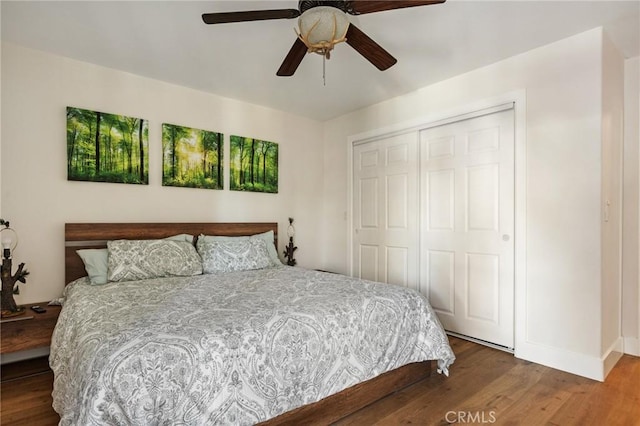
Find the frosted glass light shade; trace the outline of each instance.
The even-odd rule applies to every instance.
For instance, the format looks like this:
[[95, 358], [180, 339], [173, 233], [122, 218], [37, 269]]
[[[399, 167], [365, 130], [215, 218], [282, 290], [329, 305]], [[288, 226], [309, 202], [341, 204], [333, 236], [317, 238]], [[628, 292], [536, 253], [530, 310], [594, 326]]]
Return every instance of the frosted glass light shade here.
[[300, 16], [298, 21], [299, 29], [299, 37], [305, 44], [310, 52], [318, 53], [327, 56], [336, 44], [346, 40], [345, 36], [349, 26], [349, 21], [346, 13], [334, 7], [326, 6], [318, 6], [307, 10]]

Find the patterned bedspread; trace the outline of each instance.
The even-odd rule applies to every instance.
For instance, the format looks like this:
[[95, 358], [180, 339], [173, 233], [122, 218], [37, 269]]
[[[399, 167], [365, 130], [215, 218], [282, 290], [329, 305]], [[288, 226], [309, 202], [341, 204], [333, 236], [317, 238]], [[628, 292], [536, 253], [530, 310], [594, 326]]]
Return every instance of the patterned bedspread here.
[[61, 425], [175, 425], [254, 424], [306, 404], [311, 403], [394, 368], [416, 361], [437, 360], [440, 371], [447, 373], [454, 356], [441, 326], [425, 298], [417, 292], [402, 287], [353, 279], [345, 276], [282, 266], [260, 270], [136, 281], [92, 286], [85, 277], [67, 286], [65, 303], [53, 336], [50, 363], [55, 375], [52, 406], [61, 416]]

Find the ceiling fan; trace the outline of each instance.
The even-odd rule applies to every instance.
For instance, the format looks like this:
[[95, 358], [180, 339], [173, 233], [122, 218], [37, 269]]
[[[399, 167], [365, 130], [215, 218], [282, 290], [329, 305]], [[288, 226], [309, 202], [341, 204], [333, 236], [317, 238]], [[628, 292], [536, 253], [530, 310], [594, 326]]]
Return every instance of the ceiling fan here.
[[329, 1], [317, 0], [299, 0], [297, 9], [286, 9], [207, 13], [201, 15], [205, 24], [216, 24], [251, 21], [300, 18], [298, 36], [276, 74], [280, 76], [292, 76], [300, 64], [306, 53], [315, 52], [329, 58], [334, 45], [344, 41], [380, 70], [386, 70], [397, 62], [395, 58], [358, 28], [348, 21], [347, 14], [357, 15], [403, 8], [443, 3], [447, 0], [333, 0]]

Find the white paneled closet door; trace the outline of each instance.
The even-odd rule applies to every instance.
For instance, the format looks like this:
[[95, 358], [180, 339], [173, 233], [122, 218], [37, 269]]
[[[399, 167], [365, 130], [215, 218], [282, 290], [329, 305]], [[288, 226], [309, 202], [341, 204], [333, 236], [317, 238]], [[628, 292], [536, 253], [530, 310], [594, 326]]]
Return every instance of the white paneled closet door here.
[[418, 198], [418, 177], [417, 173], [418, 161], [417, 149], [418, 145], [418, 135], [415, 131], [355, 145], [353, 149], [353, 275], [365, 279], [396, 284], [414, 288], [418, 288]]
[[421, 225], [420, 246], [420, 290], [427, 296], [446, 330], [510, 348], [514, 347], [514, 120], [513, 108], [423, 130], [420, 133], [420, 221]]

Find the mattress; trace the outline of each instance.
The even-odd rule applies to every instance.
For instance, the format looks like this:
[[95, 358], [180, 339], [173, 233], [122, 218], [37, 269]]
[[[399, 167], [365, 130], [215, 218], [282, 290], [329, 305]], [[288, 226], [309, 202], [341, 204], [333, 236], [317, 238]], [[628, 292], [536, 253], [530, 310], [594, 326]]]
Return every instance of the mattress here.
[[54, 375], [53, 408], [61, 415], [61, 425], [96, 425], [113, 424], [142, 425], [215, 425], [219, 424], [242, 425], [254, 424], [315, 401], [409, 363], [436, 359], [439, 371], [446, 374], [455, 358], [441, 325], [426, 298], [418, 292], [404, 287], [361, 280], [340, 275], [283, 266], [264, 269], [91, 285], [86, 276], [66, 286], [64, 304], [52, 339], [50, 362]]

